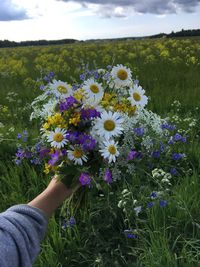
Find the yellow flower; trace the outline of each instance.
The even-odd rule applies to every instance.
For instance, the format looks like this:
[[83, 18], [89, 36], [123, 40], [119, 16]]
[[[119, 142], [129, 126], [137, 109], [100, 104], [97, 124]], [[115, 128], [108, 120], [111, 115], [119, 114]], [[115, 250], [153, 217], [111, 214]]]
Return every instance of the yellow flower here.
[[[48, 117], [47, 122], [48, 120], [47, 124], [50, 126], [51, 125], [56, 126], [61, 128], [65, 128], [67, 127], [67, 123], [64, 119], [60, 113], [55, 113], [57, 114], [50, 116], [52, 117]], [[47, 126], [46, 124], [45, 126]]]
[[46, 123], [43, 124], [43, 127], [46, 131], [50, 126], [50, 124], [46, 122]]
[[49, 164], [45, 163], [45, 168], [43, 172], [46, 174], [49, 174], [51, 167]]
[[74, 93], [73, 95], [74, 97], [77, 101], [81, 101], [83, 99], [84, 95], [84, 91], [81, 87], [80, 89], [77, 89]]
[[77, 125], [80, 121], [80, 113], [74, 113], [72, 118], [69, 119], [69, 124], [73, 124], [74, 126], [78, 126]]

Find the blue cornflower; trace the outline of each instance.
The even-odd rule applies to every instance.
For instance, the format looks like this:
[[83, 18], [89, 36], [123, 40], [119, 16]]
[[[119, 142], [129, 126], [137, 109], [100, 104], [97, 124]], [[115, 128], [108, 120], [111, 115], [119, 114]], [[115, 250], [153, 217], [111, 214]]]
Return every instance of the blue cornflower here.
[[176, 129], [176, 126], [169, 123], [164, 123], [161, 125], [161, 129], [164, 129], [171, 130], [171, 131]]
[[152, 192], [150, 195], [151, 199], [153, 199], [157, 198], [158, 194], [157, 196], [157, 192]]
[[176, 144], [175, 143], [173, 136], [171, 136], [168, 142], [169, 146], [170, 145]]
[[159, 158], [160, 156], [160, 151], [153, 151], [152, 153], [152, 157], [155, 158]]
[[46, 89], [45, 88], [45, 85], [41, 84], [43, 85], [40, 85], [39, 89], [42, 90]]
[[173, 153], [172, 156], [173, 161], [174, 160], [178, 160], [182, 159], [185, 155], [186, 154], [177, 153]]
[[168, 202], [164, 200], [160, 200], [159, 203], [160, 207], [166, 207], [168, 203]]
[[75, 226], [76, 222], [75, 218], [73, 217], [71, 217], [68, 221], [68, 225], [72, 228]]
[[126, 229], [125, 231], [124, 229], [124, 233], [127, 238], [133, 239], [137, 238], [137, 235], [133, 233], [134, 232], [130, 229]]
[[152, 208], [154, 206], [154, 202], [148, 202], [147, 205], [148, 208]]
[[50, 78], [54, 78], [55, 74], [53, 71], [50, 71], [48, 75]]
[[143, 136], [144, 134], [144, 128], [140, 127], [134, 129], [134, 133], [138, 136]]
[[177, 172], [176, 168], [171, 168], [170, 170], [170, 174], [174, 176], [178, 174], [178, 170]]
[[20, 159], [16, 159], [15, 162], [16, 165], [20, 165], [21, 164], [21, 160]]
[[83, 81], [86, 79], [86, 75], [85, 74], [81, 74], [80, 76], [80, 80], [84, 80]]
[[26, 130], [24, 130], [23, 133], [25, 136], [28, 136], [28, 131]]
[[35, 165], [39, 165], [41, 163], [39, 159], [37, 158], [35, 158], [30, 161], [30, 162]]
[[20, 133], [17, 134], [17, 139], [21, 139], [22, 138], [22, 134]]

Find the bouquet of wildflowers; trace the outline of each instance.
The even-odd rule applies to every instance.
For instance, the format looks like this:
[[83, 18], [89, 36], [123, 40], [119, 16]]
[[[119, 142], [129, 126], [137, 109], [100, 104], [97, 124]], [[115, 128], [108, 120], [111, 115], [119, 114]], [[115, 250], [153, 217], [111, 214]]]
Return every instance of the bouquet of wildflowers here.
[[[186, 138], [176, 132], [176, 127], [168, 123], [167, 120], [162, 119], [156, 114], [146, 109], [148, 98], [145, 94], [145, 90], [139, 85], [139, 81], [133, 78], [131, 70], [120, 64], [116, 66], [109, 66], [105, 69], [99, 69], [92, 71], [86, 70], [80, 77], [80, 82], [72, 85], [66, 82], [54, 79], [52, 73], [47, 84], [42, 86], [42, 94], [35, 99], [32, 104], [33, 111], [31, 115], [31, 119], [39, 119], [41, 124], [40, 132], [37, 144], [33, 146], [20, 146], [16, 155], [16, 159], [18, 163], [24, 158], [29, 158], [33, 164], [44, 163], [44, 173], [58, 174], [64, 181], [68, 181], [69, 185], [74, 181], [78, 181], [84, 186], [89, 186], [94, 185], [104, 181], [109, 184], [120, 179], [126, 178], [140, 172], [148, 172], [163, 165], [164, 161], [165, 171], [174, 173], [177, 172], [177, 165], [180, 166], [180, 160], [186, 156], [181, 152], [179, 144], [185, 142]], [[64, 179], [66, 175], [69, 179]]]

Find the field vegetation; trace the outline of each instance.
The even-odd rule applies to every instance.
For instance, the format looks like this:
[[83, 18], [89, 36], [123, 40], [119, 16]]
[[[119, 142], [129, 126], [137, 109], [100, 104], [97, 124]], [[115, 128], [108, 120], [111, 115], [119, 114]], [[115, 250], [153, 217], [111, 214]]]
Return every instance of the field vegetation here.
[[[0, 210], [2, 211], [12, 205], [20, 203], [26, 203], [44, 189], [51, 177], [44, 174], [41, 166], [31, 165], [25, 162], [19, 166], [15, 164], [14, 159], [18, 141], [17, 134], [28, 131], [28, 143], [38, 136], [39, 125], [37, 121], [30, 121], [31, 103], [35, 97], [40, 94], [41, 79], [46, 79], [48, 73], [53, 71], [57, 79], [75, 83], [82, 71], [83, 66], [88, 64], [90, 69], [99, 68], [104, 68], [108, 65], [124, 64], [131, 69], [134, 77], [138, 79], [150, 98], [148, 108], [165, 118], [169, 116], [171, 123], [176, 125], [179, 133], [188, 137], [184, 148], [186, 156], [185, 163], [186, 171], [172, 177], [170, 197], [164, 205], [156, 205], [137, 216], [133, 216], [134, 202], [145, 190], [142, 186], [143, 175], [107, 187], [104, 191], [92, 191], [78, 203], [78, 198], [70, 201], [75, 203], [69, 206], [68, 201], [59, 209], [50, 221], [47, 235], [42, 245], [41, 253], [34, 266], [57, 267], [116, 267], [120, 266], [137, 267], [195, 267], [200, 266], [200, 177], [199, 173], [200, 149], [199, 143], [200, 127], [200, 39], [180, 39], [134, 40], [110, 42], [82, 43], [52, 46], [32, 47], [4, 48], [0, 49], [0, 195]], [[136, 226], [136, 238], [128, 238], [124, 231], [127, 227], [127, 218]], [[76, 224], [70, 225], [69, 221], [71, 217], [75, 218]]]

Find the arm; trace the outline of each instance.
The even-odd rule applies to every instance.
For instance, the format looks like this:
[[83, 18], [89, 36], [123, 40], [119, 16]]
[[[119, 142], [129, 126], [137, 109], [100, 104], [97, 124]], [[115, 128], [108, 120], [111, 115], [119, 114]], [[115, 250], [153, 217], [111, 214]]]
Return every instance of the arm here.
[[58, 181], [56, 177], [54, 177], [51, 181], [47, 188], [39, 195], [34, 199], [30, 202], [27, 204], [32, 207], [38, 208], [43, 211], [48, 218], [50, 217], [57, 208], [57, 207], [61, 205], [64, 200], [70, 196], [73, 192], [73, 190], [72, 189], [68, 189], [62, 182]]
[[40, 250], [40, 243], [44, 237], [47, 227], [48, 222], [48, 218], [52, 215], [56, 208], [68, 197], [73, 193], [71, 189], [67, 189], [64, 184], [58, 181], [55, 176], [44, 191], [34, 199], [26, 205], [17, 205], [10, 208], [4, 212], [0, 214], [0, 266], [2, 267], [6, 266], [19, 267], [27, 267], [32, 266], [33, 263]]

